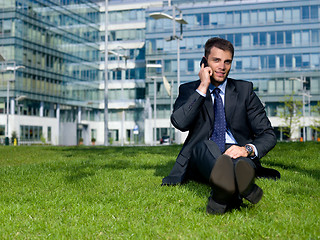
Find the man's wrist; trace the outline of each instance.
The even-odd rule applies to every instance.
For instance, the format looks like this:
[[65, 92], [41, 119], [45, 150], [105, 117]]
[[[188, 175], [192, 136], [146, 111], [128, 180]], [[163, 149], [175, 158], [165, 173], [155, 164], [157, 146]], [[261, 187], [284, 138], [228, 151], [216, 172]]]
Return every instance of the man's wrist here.
[[247, 153], [248, 154], [247, 157], [251, 157], [255, 156], [255, 154], [254, 147], [252, 145], [248, 144], [247, 144], [244, 146]]
[[201, 96], [206, 97], [206, 94], [202, 93], [199, 89], [196, 89], [196, 93], [197, 91]]

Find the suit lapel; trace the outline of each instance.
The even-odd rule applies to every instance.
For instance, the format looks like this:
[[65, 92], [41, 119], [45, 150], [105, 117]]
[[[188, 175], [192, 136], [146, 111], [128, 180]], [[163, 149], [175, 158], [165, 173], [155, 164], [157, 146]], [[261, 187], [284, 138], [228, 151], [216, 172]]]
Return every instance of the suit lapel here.
[[[229, 79], [227, 81], [225, 96], [225, 110], [227, 123], [230, 124], [230, 122], [234, 114], [238, 97], [238, 94], [233, 83], [233, 80]], [[214, 115], [213, 106], [211, 95], [209, 89], [208, 90], [206, 96], [205, 103], [205, 107], [210, 119], [211, 123], [213, 124], [214, 119]]]
[[238, 94], [235, 88], [233, 81], [230, 79], [228, 79], [227, 82], [225, 96], [225, 105], [226, 119], [228, 124], [230, 124], [231, 119], [233, 118], [233, 114], [234, 114], [238, 97]]

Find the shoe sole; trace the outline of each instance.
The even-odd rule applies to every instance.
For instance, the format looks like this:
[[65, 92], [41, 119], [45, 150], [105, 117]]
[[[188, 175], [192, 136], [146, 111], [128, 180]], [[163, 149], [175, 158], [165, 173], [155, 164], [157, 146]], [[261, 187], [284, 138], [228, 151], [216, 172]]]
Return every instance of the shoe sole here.
[[240, 194], [242, 195], [246, 193], [249, 189], [247, 188], [251, 187], [252, 184], [254, 180], [255, 175], [255, 171], [251, 165], [243, 160], [239, 160], [236, 165], [235, 168], [235, 173], [238, 189]]
[[224, 190], [225, 191], [231, 195], [235, 192], [235, 188], [234, 171], [233, 163], [230, 157], [226, 155], [221, 155], [217, 160], [211, 172], [210, 177], [210, 181], [214, 186]]

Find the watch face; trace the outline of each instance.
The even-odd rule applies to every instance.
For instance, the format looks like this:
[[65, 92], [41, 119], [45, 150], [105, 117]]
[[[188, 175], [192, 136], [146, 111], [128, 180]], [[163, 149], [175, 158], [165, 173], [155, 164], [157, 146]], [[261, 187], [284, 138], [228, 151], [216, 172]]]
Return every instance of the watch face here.
[[246, 147], [246, 149], [249, 153], [250, 155], [253, 151], [253, 148], [249, 145], [244, 146]]

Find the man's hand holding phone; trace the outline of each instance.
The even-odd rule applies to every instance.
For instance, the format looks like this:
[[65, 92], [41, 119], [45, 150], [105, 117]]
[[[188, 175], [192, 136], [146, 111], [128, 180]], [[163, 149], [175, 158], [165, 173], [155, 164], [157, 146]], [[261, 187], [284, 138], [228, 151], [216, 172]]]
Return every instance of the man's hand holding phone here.
[[206, 93], [211, 81], [210, 82], [210, 78], [212, 75], [212, 69], [208, 66], [207, 59], [204, 57], [203, 57], [200, 63], [200, 66], [201, 68], [198, 75], [201, 81], [200, 86], [199, 84], [198, 90], [204, 94], [206, 94]]

